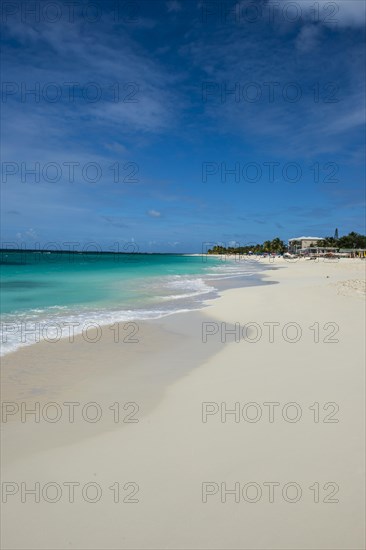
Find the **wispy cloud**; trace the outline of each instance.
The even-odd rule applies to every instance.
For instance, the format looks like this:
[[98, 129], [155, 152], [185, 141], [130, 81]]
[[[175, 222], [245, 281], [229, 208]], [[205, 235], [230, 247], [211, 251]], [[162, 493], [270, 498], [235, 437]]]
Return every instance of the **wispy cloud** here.
[[174, 12], [178, 12], [182, 10], [182, 4], [176, 0], [170, 0], [166, 2], [167, 10], [169, 13]]
[[196, 87], [197, 100], [201, 100], [203, 117], [211, 121], [210, 130], [235, 135], [243, 139], [255, 139], [256, 144], [274, 152], [286, 151], [286, 155], [308, 155], [340, 152], [353, 154], [354, 146], [348, 147], [348, 141], [354, 131], [359, 131], [364, 121], [363, 77], [359, 67], [365, 62], [365, 53], [357, 40], [353, 42], [348, 33], [344, 32], [341, 49], [337, 30], [328, 30], [328, 34], [318, 25], [293, 25], [285, 30], [275, 27], [262, 43], [255, 39], [262, 32], [267, 32], [261, 21], [252, 29], [247, 26], [245, 40], [240, 27], [218, 27], [215, 40], [207, 40], [205, 36], [198, 35], [181, 49], [181, 54], [190, 61], [200, 75]]
[[296, 39], [296, 46], [299, 51], [305, 53], [309, 52], [313, 50], [319, 46], [321, 39], [322, 29], [320, 25], [311, 24], [302, 27]]
[[149, 214], [147, 215], [153, 218], [160, 218], [161, 216], [161, 212], [157, 211], [158, 210], [150, 209], [152, 210], [148, 210], [147, 214]]
[[[160, 132], [173, 124], [177, 113], [177, 94], [172, 86], [176, 77], [148, 55], [141, 46], [125, 33], [116, 36], [114, 23], [110, 22], [90, 27], [89, 33], [85, 33], [81, 20], [72, 24], [61, 22], [57, 25], [44, 22], [38, 24], [36, 30], [29, 25], [16, 22], [5, 26], [5, 39], [9, 38], [22, 46], [21, 50], [9, 47], [4, 55], [4, 60], [8, 68], [7, 78], [19, 89], [18, 93], [9, 95], [7, 102], [8, 111], [23, 101], [23, 108], [32, 105], [32, 112], [41, 118], [58, 116], [68, 119], [75, 116], [82, 120], [84, 126], [94, 122], [103, 127], [116, 127], [121, 133], [141, 131], [153, 133]], [[53, 83], [54, 90], [62, 92], [60, 100], [53, 104], [44, 95], [44, 88]], [[21, 96], [21, 87], [33, 88], [40, 82], [40, 101], [32, 101], [32, 95]], [[37, 58], [37, 66], [33, 66], [32, 59], [36, 52]], [[52, 60], [56, 54], [57, 67]], [[77, 83], [73, 86], [64, 84], [69, 82]], [[90, 102], [89, 98], [99, 98]]]
[[362, 0], [338, 0], [334, 2], [330, 2], [327, 0], [319, 0], [315, 3], [309, 2], [309, 0], [297, 0], [293, 4], [291, 13], [291, 4], [286, 0], [269, 0], [269, 4], [272, 4], [273, 8], [280, 11], [286, 9], [286, 14], [288, 10], [288, 18], [298, 19], [302, 19], [306, 22], [310, 20], [331, 27], [339, 26], [346, 27], [362, 27], [365, 25], [366, 3]]

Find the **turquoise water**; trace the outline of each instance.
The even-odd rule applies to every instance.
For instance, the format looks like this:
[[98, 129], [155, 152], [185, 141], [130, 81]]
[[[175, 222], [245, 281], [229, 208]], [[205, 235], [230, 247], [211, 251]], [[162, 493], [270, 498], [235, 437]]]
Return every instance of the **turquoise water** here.
[[203, 261], [201, 257], [177, 255], [121, 254], [73, 254], [17, 253], [7, 252], [2, 254], [1, 308], [4, 313], [56, 306], [66, 306], [92, 304], [115, 305], [117, 300], [119, 304], [142, 299], [134, 291], [138, 285], [143, 292], [143, 282], [152, 277], [195, 275], [206, 272], [207, 268], [222, 263], [213, 257]]
[[8, 327], [2, 339], [2, 352], [6, 353], [32, 342], [32, 336], [23, 337], [18, 330], [10, 330], [9, 326], [27, 323], [28, 328], [37, 324], [64, 323], [73, 322], [81, 325], [88, 321], [104, 324], [127, 320], [156, 318], [176, 312], [200, 307], [204, 298], [214, 297], [223, 281], [253, 276], [259, 270], [254, 263], [236, 263], [209, 256], [146, 254], [108, 254], [19, 252], [1, 251], [1, 306], [2, 320]]

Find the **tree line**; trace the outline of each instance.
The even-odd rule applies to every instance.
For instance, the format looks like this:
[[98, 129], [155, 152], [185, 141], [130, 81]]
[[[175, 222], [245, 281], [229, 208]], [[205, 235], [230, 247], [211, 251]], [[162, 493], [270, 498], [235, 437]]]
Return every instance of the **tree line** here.
[[[208, 254], [247, 254], [250, 252], [254, 254], [265, 254], [267, 253], [282, 254], [288, 251], [288, 247], [286, 243], [278, 237], [277, 237], [272, 240], [267, 240], [260, 244], [259, 243], [250, 245], [229, 247], [218, 245], [216, 245], [207, 251]], [[366, 236], [360, 234], [355, 232], [350, 232], [349, 234], [338, 238], [332, 237], [326, 237], [320, 241], [317, 242], [314, 246], [327, 248], [332, 247], [339, 249], [366, 249]]]
[[346, 249], [366, 249], [366, 236], [360, 234], [355, 232], [352, 232], [347, 235], [342, 236], [338, 239], [334, 237], [326, 237], [322, 240], [318, 242], [316, 246], [321, 247], [332, 247]]
[[208, 250], [208, 254], [247, 254], [251, 252], [255, 254], [272, 253], [276, 253], [280, 254], [287, 251], [287, 245], [278, 236], [271, 241], [268, 240], [263, 242], [262, 244], [256, 244], [234, 247], [228, 247], [217, 245], [212, 248]]

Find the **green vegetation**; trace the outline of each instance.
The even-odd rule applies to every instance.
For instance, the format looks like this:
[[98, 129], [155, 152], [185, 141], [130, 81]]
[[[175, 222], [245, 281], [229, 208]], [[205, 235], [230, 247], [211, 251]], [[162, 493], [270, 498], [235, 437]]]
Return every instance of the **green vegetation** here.
[[[287, 245], [278, 236], [271, 241], [268, 240], [263, 242], [263, 244], [255, 244], [235, 247], [215, 246], [211, 249], [208, 250], [208, 254], [247, 254], [251, 252], [254, 254], [263, 254], [268, 253], [281, 254], [287, 251], [288, 249]], [[331, 237], [326, 237], [322, 240], [314, 244], [315, 247], [333, 247], [339, 249], [366, 249], [366, 236], [353, 232], [352, 232], [339, 238]], [[301, 243], [293, 241], [292, 244], [293, 246]]]
[[352, 232], [347, 235], [341, 237], [337, 239], [333, 237], [326, 237], [321, 241], [318, 242], [316, 246], [321, 247], [333, 247], [341, 249], [366, 249], [366, 236], [359, 234], [355, 232]]
[[250, 251], [254, 254], [272, 253], [281, 254], [287, 250], [286, 244], [278, 237], [277, 237], [271, 241], [266, 241], [262, 244], [248, 245], [244, 246], [234, 247], [214, 246], [212, 249], [208, 250], [208, 254], [248, 254]]

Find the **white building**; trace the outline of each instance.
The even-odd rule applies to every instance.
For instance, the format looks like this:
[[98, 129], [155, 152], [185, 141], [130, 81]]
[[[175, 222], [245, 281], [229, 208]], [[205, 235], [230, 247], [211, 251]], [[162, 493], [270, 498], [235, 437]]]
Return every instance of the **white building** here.
[[294, 252], [300, 249], [305, 249], [317, 245], [317, 242], [322, 240], [325, 238], [321, 237], [302, 236], [295, 238], [289, 239], [288, 244], [289, 242], [289, 250], [290, 252]]

